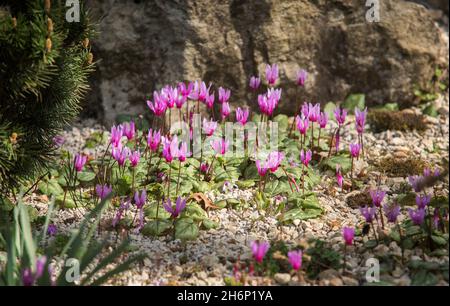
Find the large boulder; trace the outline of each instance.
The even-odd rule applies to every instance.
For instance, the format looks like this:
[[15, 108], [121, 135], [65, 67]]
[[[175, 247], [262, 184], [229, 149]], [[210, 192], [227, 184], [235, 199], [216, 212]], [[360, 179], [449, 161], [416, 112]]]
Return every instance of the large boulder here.
[[101, 34], [94, 43], [94, 56], [101, 60], [88, 101], [88, 108], [101, 112], [101, 116], [108, 125], [121, 113], [145, 113], [145, 100], [153, 91], [168, 83], [173, 84], [178, 81], [200, 79], [233, 89], [231, 103], [256, 105], [248, 91], [248, 78], [254, 74], [263, 74], [265, 63], [279, 63], [281, 78], [280, 86], [284, 90], [280, 111], [290, 113], [294, 112], [295, 80], [296, 70], [302, 67], [311, 72], [305, 89], [300, 98], [318, 102], [339, 101], [351, 93], [364, 93], [368, 104], [377, 104], [396, 101], [407, 105], [413, 103], [413, 85], [424, 86], [432, 77], [437, 66], [448, 65], [448, 48], [443, 40], [441, 31], [433, 21], [425, 7], [414, 2], [395, 0], [380, 0], [380, 21], [371, 23], [366, 20], [367, 8], [361, 0], [311, 0], [307, 1], [289, 0], [278, 1], [260, 0], [247, 1], [235, 0], [212, 1], [208, 0], [136, 1], [116, 0], [88, 1], [94, 15], [102, 17], [99, 29]]

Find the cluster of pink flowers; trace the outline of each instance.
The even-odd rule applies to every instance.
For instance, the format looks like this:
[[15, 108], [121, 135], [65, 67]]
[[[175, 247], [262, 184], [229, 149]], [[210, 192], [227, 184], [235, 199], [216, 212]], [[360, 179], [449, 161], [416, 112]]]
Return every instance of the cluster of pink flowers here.
[[178, 138], [175, 134], [172, 138], [161, 136], [163, 146], [162, 153], [162, 154], [166, 161], [170, 163], [171, 162], [175, 159], [177, 159], [181, 162], [184, 162], [186, 159], [190, 154], [188, 151], [187, 143], [182, 141], [180, 145], [178, 139]]
[[269, 170], [273, 173], [274, 172], [280, 167], [281, 163], [284, 158], [284, 154], [281, 152], [276, 151], [269, 153], [264, 163], [260, 163], [262, 162], [260, 160], [256, 160], [255, 165], [256, 163], [257, 170], [260, 176], [265, 176], [268, 170]]

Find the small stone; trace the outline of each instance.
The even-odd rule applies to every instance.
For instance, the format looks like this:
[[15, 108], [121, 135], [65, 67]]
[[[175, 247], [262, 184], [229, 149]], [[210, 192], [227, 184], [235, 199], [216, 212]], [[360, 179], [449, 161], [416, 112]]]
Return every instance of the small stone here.
[[274, 276], [274, 280], [278, 283], [283, 285], [288, 284], [291, 279], [291, 278], [290, 274], [286, 273], [276, 273]]
[[183, 273], [183, 268], [180, 266], [177, 265], [172, 268], [172, 273], [175, 275], [179, 275]]

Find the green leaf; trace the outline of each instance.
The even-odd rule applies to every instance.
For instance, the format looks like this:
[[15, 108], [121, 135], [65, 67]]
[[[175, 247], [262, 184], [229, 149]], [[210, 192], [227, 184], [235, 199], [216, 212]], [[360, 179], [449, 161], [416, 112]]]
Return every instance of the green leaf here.
[[253, 180], [238, 180], [237, 182], [236, 180], [236, 184], [239, 188], [244, 189], [245, 189], [255, 186], [255, 181]]
[[170, 218], [171, 214], [166, 211], [162, 206], [163, 205], [159, 205], [159, 210], [156, 205], [151, 205], [144, 208], [144, 213], [146, 217], [152, 219], [156, 219], [158, 215], [158, 218], [159, 220], [168, 219]]
[[431, 104], [424, 108], [423, 113], [424, 114], [433, 117], [437, 117], [439, 114], [435, 105]]
[[55, 179], [52, 179], [48, 181], [43, 181], [39, 182], [38, 187], [39, 191], [44, 194], [49, 196], [52, 195], [58, 196], [59, 195], [63, 193], [64, 191], [62, 188]]
[[227, 206], [227, 201], [225, 200], [220, 200], [216, 202], [215, 201], [214, 205], [221, 209], [226, 208]]
[[168, 220], [154, 220], [147, 222], [141, 232], [145, 236], [159, 236], [163, 234], [167, 231], [172, 227], [172, 222]]
[[338, 155], [334, 156], [329, 157], [331, 158], [326, 158], [322, 163], [322, 165], [330, 170], [335, 171], [336, 171], [336, 165], [339, 164], [341, 168], [342, 173], [346, 173], [350, 171], [351, 169], [351, 158], [347, 155]]
[[353, 113], [355, 108], [356, 107], [361, 110], [363, 110], [365, 107], [365, 95], [363, 94], [350, 94], [345, 100], [342, 105], [343, 108], [345, 108], [350, 112], [348, 113]]
[[336, 104], [332, 102], [327, 102], [329, 103], [326, 103], [324, 107], [324, 111], [328, 116], [330, 118], [334, 117], [333, 116], [334, 111], [336, 108]]
[[202, 226], [207, 230], [211, 229], [215, 229], [219, 228], [220, 224], [217, 222], [213, 221], [209, 219], [204, 219], [202, 222]]
[[78, 180], [82, 182], [90, 182], [94, 180], [96, 175], [93, 172], [89, 171], [83, 171], [77, 174], [77, 176]]
[[420, 227], [421, 226], [417, 226], [413, 225], [414, 226], [410, 226], [406, 228], [406, 235], [409, 236], [414, 236], [418, 234], [422, 233], [422, 231]]
[[411, 281], [411, 285], [416, 286], [433, 286], [437, 284], [438, 280], [436, 276], [432, 273], [431, 273], [426, 270], [419, 270], [418, 272], [414, 273], [414, 274]]
[[443, 246], [447, 245], [448, 241], [449, 240], [447, 240], [443, 237], [442, 236], [432, 235], [431, 237], [433, 241], [437, 244], [441, 246]]
[[194, 240], [198, 237], [199, 233], [199, 229], [197, 224], [192, 219], [188, 218], [181, 218], [176, 221], [175, 228], [175, 238], [184, 241], [190, 240]]
[[283, 222], [292, 221], [296, 219], [305, 220], [315, 218], [321, 215], [321, 210], [314, 209], [310, 209], [294, 208], [283, 214], [282, 218], [281, 216], [281, 221]]
[[188, 217], [194, 220], [195, 221], [201, 221], [206, 218], [207, 218], [206, 212], [196, 203], [190, 202], [186, 207], [186, 208], [183, 213], [183, 217]]
[[287, 130], [289, 124], [288, 123], [288, 116], [284, 114], [279, 114], [273, 118], [273, 121], [278, 123], [278, 129], [279, 131], [283, 131]]

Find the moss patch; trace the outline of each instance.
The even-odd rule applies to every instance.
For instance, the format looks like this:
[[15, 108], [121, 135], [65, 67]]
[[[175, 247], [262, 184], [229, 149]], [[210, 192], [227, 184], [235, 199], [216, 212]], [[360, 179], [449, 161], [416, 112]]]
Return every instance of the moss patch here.
[[387, 157], [383, 158], [377, 162], [377, 168], [382, 172], [391, 177], [405, 177], [413, 175], [418, 175], [423, 173], [424, 168], [429, 167], [428, 163], [424, 160], [420, 158], [415, 157], [411, 157], [403, 159], [396, 158], [392, 156]]
[[354, 209], [359, 208], [363, 206], [369, 205], [372, 201], [371, 197], [368, 191], [366, 190], [364, 191], [348, 195], [346, 199], [346, 202], [348, 206]]
[[370, 124], [372, 131], [378, 133], [387, 130], [393, 130], [408, 131], [412, 130], [423, 131], [426, 129], [425, 116], [407, 111], [390, 111], [378, 109], [372, 109], [368, 114], [368, 123]]

